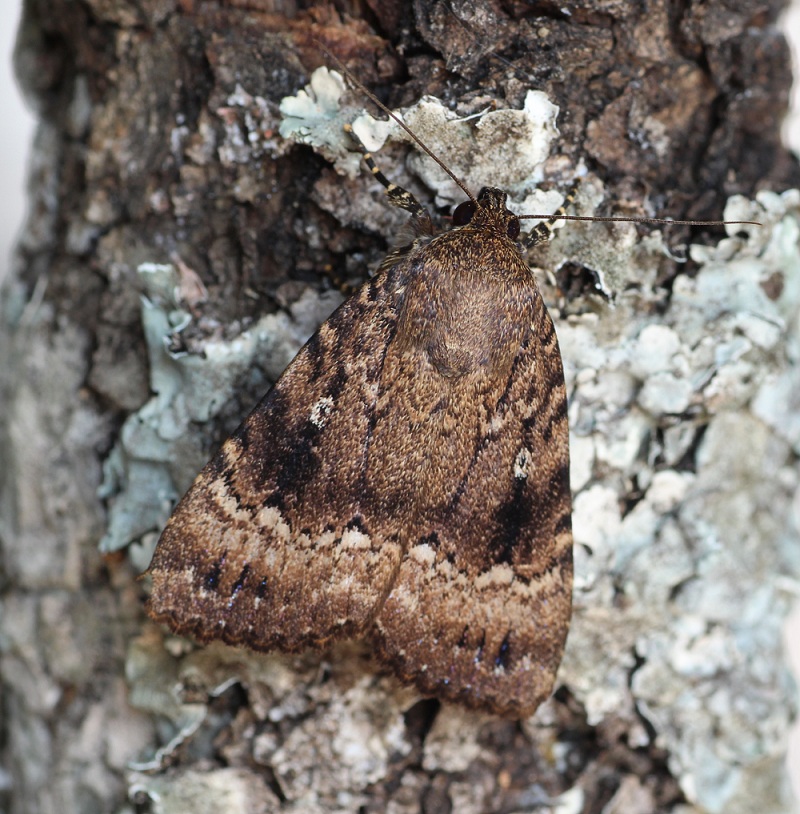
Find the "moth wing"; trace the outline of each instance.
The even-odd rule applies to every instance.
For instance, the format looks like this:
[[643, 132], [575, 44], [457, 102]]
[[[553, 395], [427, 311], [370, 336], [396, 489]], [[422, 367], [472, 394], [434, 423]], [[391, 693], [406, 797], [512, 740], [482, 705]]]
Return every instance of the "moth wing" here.
[[554, 326], [539, 297], [538, 312], [515, 357], [509, 375], [501, 383], [483, 380], [457, 381], [416, 434], [420, 459], [430, 454], [425, 489], [429, 502], [420, 508], [397, 579], [376, 620], [371, 636], [378, 656], [404, 681], [415, 683], [424, 693], [517, 718], [531, 714], [550, 693], [563, 652], [571, 611], [572, 571], [571, 501], [569, 488], [567, 404], [563, 373]]
[[364, 469], [382, 362], [395, 331], [400, 265], [370, 280], [335, 312], [304, 347], [272, 389], [201, 472], [166, 524], [148, 571], [153, 581], [148, 613], [177, 632], [205, 641], [218, 638], [258, 650], [280, 649], [294, 651], [358, 632], [367, 627], [390, 589], [401, 559], [401, 542], [379, 534], [364, 500]]

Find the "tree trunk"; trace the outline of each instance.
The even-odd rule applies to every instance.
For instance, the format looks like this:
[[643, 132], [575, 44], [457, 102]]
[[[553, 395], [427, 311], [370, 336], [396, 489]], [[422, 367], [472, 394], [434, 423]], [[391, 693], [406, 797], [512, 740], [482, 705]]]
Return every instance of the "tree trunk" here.
[[[391, 108], [408, 107], [429, 93], [462, 116], [524, 107], [529, 89], [542, 90], [560, 110], [548, 157], [525, 178], [514, 177], [518, 149], [497, 160], [502, 140], [481, 142], [469, 122], [469, 155], [450, 154], [445, 130], [424, 136], [472, 182], [528, 184], [533, 176], [560, 188], [587, 167], [578, 213], [720, 219], [727, 197], [797, 186], [800, 172], [778, 139], [791, 81], [787, 46], [774, 26], [781, 2], [668, 2], [356, 2], [27, 0], [17, 51], [17, 71], [41, 117], [31, 173], [31, 214], [2, 303], [2, 612], [3, 752], [8, 812], [219, 811], [505, 812], [538, 810], [558, 802], [569, 812], [784, 811], [782, 749], [794, 703], [779, 636], [797, 572], [799, 430], [796, 414], [800, 299], [796, 193], [735, 200], [727, 215], [765, 223], [713, 245], [693, 247], [688, 265], [673, 258], [690, 233], [598, 224], [569, 226], [531, 260], [552, 273], [542, 284], [561, 342], [570, 401], [576, 576], [572, 629], [555, 696], [527, 722], [506, 721], [421, 699], [376, 668], [362, 644], [345, 642], [321, 654], [257, 655], [216, 644], [203, 648], [170, 636], [143, 615], [146, 581], [138, 581], [175, 499], [340, 299], [323, 272], [354, 282], [375, 268], [404, 227], [366, 171], [304, 131], [290, 141], [279, 106], [335, 55]], [[376, 155], [382, 169], [426, 203], [448, 199], [419, 165], [415, 148], [397, 138]], [[351, 90], [341, 105], [369, 105]]]

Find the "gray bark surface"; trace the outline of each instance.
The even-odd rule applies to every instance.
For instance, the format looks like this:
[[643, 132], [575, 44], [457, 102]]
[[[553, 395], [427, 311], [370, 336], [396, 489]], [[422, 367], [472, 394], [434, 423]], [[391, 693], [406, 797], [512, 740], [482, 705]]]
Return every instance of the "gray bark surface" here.
[[[558, 327], [573, 395], [574, 468], [585, 475], [575, 513], [599, 528], [617, 511], [607, 545], [632, 538], [624, 520], [650, 512], [660, 552], [676, 534], [695, 558], [685, 567], [669, 560], [631, 572], [597, 560], [607, 538], [577, 535], [578, 548], [593, 553], [603, 591], [577, 596], [572, 649], [557, 696], [528, 722], [510, 722], [439, 707], [381, 675], [357, 642], [301, 657], [259, 656], [219, 646], [196, 648], [167, 636], [142, 614], [146, 583], [137, 580], [173, 501], [337, 301], [321, 271], [355, 281], [380, 262], [399, 224], [365, 176], [343, 177], [319, 153], [281, 138], [279, 103], [303, 87], [330, 50], [393, 109], [432, 94], [464, 116], [497, 104], [519, 110], [530, 88], [542, 89], [560, 109], [558, 147], [547, 168], [561, 182], [583, 158], [606, 198], [602, 213], [719, 219], [728, 196], [798, 186], [800, 172], [778, 139], [791, 81], [788, 50], [775, 25], [783, 2], [437, 2], [196, 2], [192, 0], [26, 0], [16, 70], [40, 116], [30, 180], [31, 213], [0, 311], [0, 471], [2, 766], [1, 808], [10, 814], [119, 811], [528, 812], [559, 798], [566, 812], [704, 811], [782, 811], [779, 746], [794, 704], [774, 636], [790, 600], [776, 576], [797, 580], [795, 494], [800, 430], [791, 424], [793, 320], [797, 305], [790, 247], [775, 261], [781, 217], [798, 217], [795, 199], [761, 198], [765, 226], [751, 274], [740, 279], [775, 306], [776, 337], [743, 320], [753, 301], [709, 309], [712, 253], [696, 252], [697, 284], [658, 247], [645, 257], [634, 231], [600, 239], [570, 267], [554, 248], [538, 258], [559, 274]], [[588, 354], [581, 318], [599, 313], [594, 342], [625, 347], [624, 319], [640, 333], [662, 315], [679, 354], [702, 348], [701, 335], [749, 342], [722, 383], [675, 406], [674, 395], [689, 374], [652, 367], [638, 344], [637, 396], [618, 396], [632, 384], [599, 360], [596, 379], [621, 387], [583, 396], [576, 358]], [[692, 591], [720, 585], [719, 603], [735, 606], [727, 589], [747, 592], [755, 578], [775, 587], [763, 619], [723, 617], [719, 630], [745, 630], [717, 685], [698, 667], [684, 683], [668, 684], [653, 666], [682, 634], [665, 619], [686, 620], [677, 593], [709, 627], [689, 639], [699, 661], [716, 659], [715, 624]], [[752, 761], [717, 759], [714, 729], [691, 730], [692, 704], [704, 710], [726, 681], [742, 702], [719, 711], [724, 737], [739, 743], [757, 709], [764, 725], [747, 745]], [[619, 437], [589, 457], [583, 440], [611, 429], [636, 398], [636, 468], [618, 464]], [[705, 788], [689, 767], [706, 749], [736, 801]], [[708, 572], [701, 531], [711, 524], [735, 556]], [[407, 148], [394, 143], [380, 162], [387, 173], [425, 195], [425, 187], [401, 168]], [[620, 299], [614, 315], [587, 282]], [[648, 580], [660, 568], [663, 603]], [[682, 497], [702, 486], [699, 505]]]

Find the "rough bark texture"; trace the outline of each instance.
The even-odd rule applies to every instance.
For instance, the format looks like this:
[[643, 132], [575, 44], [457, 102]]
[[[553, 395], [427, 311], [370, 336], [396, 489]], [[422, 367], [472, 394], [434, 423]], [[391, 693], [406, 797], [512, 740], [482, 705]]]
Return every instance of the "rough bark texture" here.
[[[7, 779], [3, 808], [10, 812], [211, 811], [531, 811], [560, 795], [564, 810], [598, 812], [695, 810], [780, 811], [773, 749], [760, 741], [749, 751], [768, 768], [735, 776], [740, 809], [724, 796], [704, 795], [686, 765], [706, 752], [679, 753], [686, 720], [658, 713], [670, 692], [652, 671], [661, 641], [646, 634], [671, 611], [679, 590], [702, 581], [706, 561], [698, 554], [637, 628], [625, 614], [654, 600], [637, 597], [609, 557], [603, 596], [576, 605], [575, 642], [583, 613], [596, 644], [567, 659], [564, 687], [534, 719], [518, 724], [441, 708], [377, 674], [363, 649], [351, 644], [301, 658], [264, 657], [215, 646], [196, 650], [165, 637], [141, 612], [145, 584], [135, 581], [170, 504], [332, 305], [321, 270], [354, 279], [376, 266], [394, 236], [362, 224], [394, 224], [364, 179], [339, 177], [323, 157], [279, 137], [279, 102], [304, 86], [329, 49], [393, 108], [432, 94], [465, 115], [497, 105], [520, 109], [531, 86], [545, 92], [561, 109], [553, 176], [568, 176], [581, 158], [602, 184], [615, 214], [719, 218], [727, 196], [799, 185], [800, 171], [778, 142], [791, 79], [786, 45], [774, 26], [782, 2], [460, 2], [305, 2], [164, 0], [27, 0], [17, 55], [18, 74], [41, 115], [32, 171], [30, 220], [3, 297], [0, 504], [2, 544], [2, 750]], [[592, 344], [624, 339], [621, 320], [666, 313], [670, 335], [650, 338], [657, 351], [690, 330], [668, 311], [672, 291], [689, 311], [701, 295], [662, 252], [636, 276], [599, 279], [604, 292], [647, 291], [610, 316], [605, 304], [584, 294], [565, 307], [575, 319], [557, 322], [575, 404], [576, 460], [585, 513], [599, 529], [609, 517], [671, 516], [688, 549], [697, 550], [682, 497], [696, 475], [706, 493], [733, 470], [747, 510], [728, 523], [732, 548], [751, 526], [761, 550], [797, 532], [783, 517], [796, 486], [800, 429], [784, 427], [757, 385], [760, 368], [787, 369], [778, 342], [739, 322], [719, 328], [749, 338], [764, 358], [731, 349], [742, 385], [672, 402], [681, 371], [652, 370], [641, 351], [634, 395], [607, 405], [606, 420], [632, 409], [640, 429], [585, 465], [580, 443], [597, 425], [568, 354], [588, 355]], [[155, 397], [171, 389], [177, 400], [206, 402], [169, 423], [159, 411], [159, 445], [149, 446], [127, 417], [146, 425]], [[786, 706], [787, 689], [776, 658], [762, 679], [774, 706]], [[758, 284], [773, 304], [794, 290], [780, 268]], [[608, 649], [618, 655], [618, 670], [581, 689], [579, 675], [588, 676]], [[661, 503], [644, 472], [665, 462], [683, 486], [661, 479]], [[174, 364], [158, 355], [165, 334], [198, 365]], [[783, 554], [764, 566], [767, 581], [798, 566]], [[600, 312], [599, 332], [584, 342], [578, 318]], [[768, 455], [777, 496], [755, 483]], [[109, 548], [140, 539], [127, 553], [98, 554], [103, 535]], [[192, 321], [176, 333], [174, 299]], [[720, 463], [733, 437], [750, 446]], [[586, 255], [580, 263], [602, 277], [603, 261]], [[615, 467], [615, 489], [591, 490]], [[561, 288], [581, 295], [580, 274], [571, 283], [563, 272]], [[237, 358], [215, 367], [212, 345]], [[742, 558], [740, 580], [762, 568]], [[582, 540], [597, 555], [603, 541], [588, 534]], [[618, 463], [625, 444], [638, 468]], [[171, 264], [160, 284], [151, 264]], [[230, 340], [254, 325], [250, 335], [232, 350]], [[735, 704], [720, 714], [728, 722], [742, 712]], [[707, 677], [700, 669], [687, 684], [698, 688]], [[623, 702], [591, 695], [619, 690]], [[789, 384], [773, 398], [791, 400]], [[625, 263], [638, 251], [626, 242]]]

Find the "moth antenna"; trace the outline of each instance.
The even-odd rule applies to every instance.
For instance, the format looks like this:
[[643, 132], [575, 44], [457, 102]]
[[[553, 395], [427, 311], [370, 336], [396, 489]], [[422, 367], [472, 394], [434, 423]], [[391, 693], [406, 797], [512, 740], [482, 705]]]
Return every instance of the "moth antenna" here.
[[[598, 222], [619, 222], [648, 223], [668, 225], [706, 225], [710, 226], [721, 225], [750, 225], [763, 226], [762, 222], [743, 220], [735, 220], [731, 221], [721, 220], [678, 220], [667, 218], [634, 217], [614, 216], [578, 216], [561, 214], [556, 219], [561, 220], [585, 221]], [[555, 215], [528, 214], [517, 216], [519, 220], [528, 219], [552, 219]]]
[[476, 198], [462, 181], [396, 114], [385, 105], [361, 82], [353, 75], [340, 59], [325, 48], [322, 44], [318, 42], [320, 49], [355, 87], [406, 132], [413, 140], [439, 167], [443, 169], [474, 204], [479, 205]]
[[649, 223], [669, 225], [752, 225], [762, 226], [761, 222], [749, 221], [714, 221], [676, 220], [668, 218], [657, 218], [614, 216], [578, 216], [565, 214], [567, 207], [575, 200], [580, 183], [580, 179], [576, 179], [565, 196], [562, 206], [554, 213], [543, 215], [529, 214], [517, 216], [518, 220], [531, 219], [543, 220], [532, 229], [526, 241], [527, 245], [531, 246], [545, 239], [552, 233], [554, 224], [559, 220], [564, 220], [598, 222], [620, 222]]

